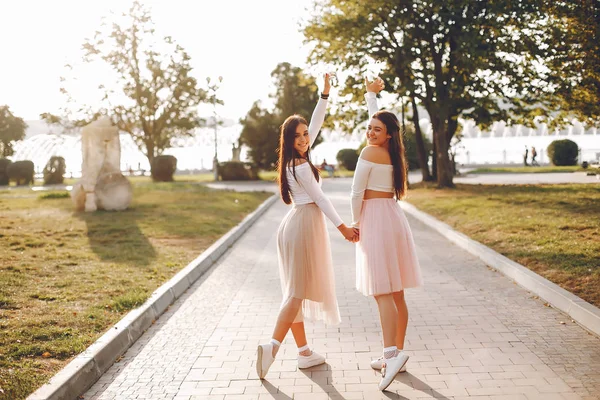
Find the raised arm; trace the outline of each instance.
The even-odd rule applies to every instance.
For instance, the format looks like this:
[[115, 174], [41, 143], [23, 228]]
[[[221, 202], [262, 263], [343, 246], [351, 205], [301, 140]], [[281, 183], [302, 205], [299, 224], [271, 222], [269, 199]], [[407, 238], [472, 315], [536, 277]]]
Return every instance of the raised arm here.
[[369, 119], [379, 110], [377, 95], [384, 87], [384, 83], [382, 79], [378, 77], [374, 81], [370, 82], [365, 77], [365, 85], [366, 89], [365, 98], [368, 107]]
[[330, 88], [330, 79], [329, 74], [324, 74], [324, 82], [323, 91], [317, 104], [313, 112], [308, 128], [310, 140], [310, 146], [312, 146], [318, 135], [320, 131], [324, 121], [329, 94]]

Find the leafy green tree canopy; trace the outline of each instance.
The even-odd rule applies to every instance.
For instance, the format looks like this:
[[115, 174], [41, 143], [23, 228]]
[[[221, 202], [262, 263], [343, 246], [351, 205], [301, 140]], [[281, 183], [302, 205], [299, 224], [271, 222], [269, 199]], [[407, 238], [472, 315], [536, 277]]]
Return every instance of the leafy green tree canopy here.
[[[141, 150], [146, 154], [151, 166], [154, 159], [170, 146], [172, 138], [192, 135], [195, 129], [201, 125], [202, 121], [197, 112], [197, 107], [200, 103], [209, 101], [207, 91], [199, 86], [197, 80], [192, 73], [191, 59], [188, 53], [169, 36], [159, 39], [156, 34], [150, 13], [140, 2], [136, 1], [124, 16], [124, 22], [104, 23], [92, 39], [87, 39], [83, 45], [86, 62], [103, 61], [116, 73], [117, 81], [114, 85], [107, 82], [98, 87], [103, 94], [103, 108], [94, 112], [88, 105], [79, 110], [86, 113], [88, 122], [103, 114], [112, 118], [120, 130], [128, 132]], [[67, 90], [63, 88], [64, 93], [70, 96]]]
[[10, 111], [9, 106], [5, 105], [0, 107], [0, 155], [5, 158], [14, 154], [13, 146], [15, 141], [23, 140], [25, 136], [25, 132], [27, 125], [22, 118], [16, 116]]
[[533, 116], [542, 112], [538, 102], [544, 88], [537, 65], [543, 51], [538, 44], [543, 42], [545, 31], [539, 22], [544, 18], [540, 0], [527, 0], [516, 2], [488, 2], [461, 0], [406, 1], [376, 0], [365, 2], [351, 2], [340, 0], [323, 0], [317, 2], [316, 12], [304, 28], [306, 42], [314, 45], [310, 60], [315, 63], [329, 63], [351, 73], [346, 85], [356, 101], [362, 101], [362, 76], [375, 61], [382, 66], [381, 76], [386, 80], [387, 87], [398, 95], [414, 97], [427, 111], [432, 124], [436, 153], [438, 185], [452, 186], [452, 169], [448, 153], [450, 142], [458, 126], [458, 117], [473, 119], [483, 128], [498, 120], [530, 124]]
[[[263, 169], [273, 169], [278, 157], [277, 150], [279, 146], [279, 128], [287, 116], [299, 113], [309, 121], [319, 98], [318, 88], [314, 77], [305, 74], [302, 69], [293, 66], [289, 63], [285, 62], [277, 65], [271, 74], [275, 84], [276, 90], [271, 96], [274, 100], [275, 107], [272, 111], [263, 108], [259, 102], [255, 102], [245, 117], [240, 121], [243, 127], [240, 138], [240, 142], [248, 146], [250, 158], [255, 165]], [[319, 135], [313, 147], [322, 141]]]

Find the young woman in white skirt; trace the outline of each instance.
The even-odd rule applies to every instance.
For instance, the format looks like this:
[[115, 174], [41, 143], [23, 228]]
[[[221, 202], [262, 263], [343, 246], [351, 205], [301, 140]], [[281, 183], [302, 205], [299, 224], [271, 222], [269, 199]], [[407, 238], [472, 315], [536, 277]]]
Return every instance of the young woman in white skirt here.
[[366, 132], [367, 146], [362, 150], [354, 175], [352, 189], [352, 227], [359, 228], [360, 238], [356, 246], [356, 289], [366, 296], [374, 296], [378, 306], [382, 331], [384, 349], [382, 357], [372, 361], [371, 367], [382, 370], [382, 378], [378, 388], [383, 391], [389, 386], [398, 372], [404, 371], [408, 356], [403, 352], [404, 342], [408, 321], [408, 311], [404, 296], [404, 289], [422, 286], [422, 279], [412, 234], [407, 220], [397, 201], [403, 198], [407, 190], [407, 165], [399, 121], [393, 113], [384, 110], [378, 111], [377, 93], [383, 89], [383, 81], [378, 77], [373, 82], [365, 81], [367, 88], [366, 98], [368, 106], [370, 119]]
[[358, 239], [356, 230], [345, 225], [330, 201], [321, 190], [322, 179], [309, 157], [310, 149], [320, 130], [324, 120], [330, 87], [329, 75], [325, 74], [322, 94], [314, 111], [309, 125], [305, 119], [298, 115], [292, 115], [286, 119], [280, 129], [280, 143], [278, 168], [280, 193], [284, 202], [293, 206], [281, 223], [277, 233], [280, 276], [283, 295], [283, 300], [270, 343], [258, 345], [256, 370], [260, 380], [265, 377], [287, 332], [291, 330], [298, 348], [298, 368], [307, 368], [324, 363], [326, 359], [308, 347], [304, 326], [304, 318], [311, 320], [320, 320], [329, 325], [339, 324], [340, 317], [336, 296], [329, 238], [326, 227], [325, 215], [330, 219], [347, 240], [354, 242]]

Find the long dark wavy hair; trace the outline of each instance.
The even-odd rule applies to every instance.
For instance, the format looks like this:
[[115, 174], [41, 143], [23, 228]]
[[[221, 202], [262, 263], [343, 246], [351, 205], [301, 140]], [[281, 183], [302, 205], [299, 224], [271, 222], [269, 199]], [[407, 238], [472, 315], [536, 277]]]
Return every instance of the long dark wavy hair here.
[[306, 119], [299, 115], [292, 115], [286, 119], [280, 128], [280, 134], [279, 157], [277, 165], [278, 173], [278, 181], [281, 197], [285, 204], [291, 204], [291, 193], [286, 171], [288, 166], [291, 167], [293, 176], [297, 181], [295, 167], [295, 159], [306, 159], [308, 162], [316, 180], [319, 181], [320, 177], [318, 169], [314, 166], [310, 160], [310, 145], [305, 156], [300, 155], [294, 147], [295, 136], [298, 125], [303, 124], [308, 125]]
[[374, 114], [372, 118], [377, 119], [383, 123], [386, 126], [387, 134], [391, 136], [388, 145], [388, 149], [393, 167], [393, 179], [394, 193], [397, 200], [401, 199], [405, 197], [407, 189], [407, 165], [403, 140], [401, 133], [399, 120], [391, 111], [381, 110]]

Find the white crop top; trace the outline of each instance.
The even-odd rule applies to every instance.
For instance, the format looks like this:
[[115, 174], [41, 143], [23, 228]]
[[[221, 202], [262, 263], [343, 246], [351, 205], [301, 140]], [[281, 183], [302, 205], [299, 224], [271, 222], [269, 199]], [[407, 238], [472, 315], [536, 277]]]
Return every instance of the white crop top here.
[[[359, 158], [355, 171], [353, 180], [351, 196], [352, 226], [358, 227], [360, 218], [365, 189], [371, 190], [394, 193], [393, 180], [393, 166], [389, 164], [381, 164], [375, 163]], [[369, 118], [379, 110], [376, 94], [368, 91], [365, 95], [367, 102], [369, 113]]]
[[351, 198], [352, 226], [359, 227], [359, 221], [362, 208], [364, 193], [366, 189], [384, 192], [388, 192], [393, 193], [393, 165], [375, 163], [359, 158], [354, 175], [352, 187]]
[[293, 175], [292, 170], [289, 166], [287, 172], [287, 176], [290, 189], [292, 196], [293, 203], [298, 205], [307, 204], [314, 202], [321, 210], [333, 223], [336, 227], [342, 224], [343, 220], [339, 216], [328, 197], [324, 194], [321, 188], [322, 182], [322, 177], [318, 183], [314, 176], [313, 172], [308, 163], [295, 166], [295, 170], [297, 182]]
[[[314, 202], [329, 219], [333, 222], [336, 227], [342, 224], [343, 220], [339, 216], [331, 202], [326, 196], [321, 189], [322, 179], [317, 182], [308, 162], [295, 166], [296, 180], [294, 177], [291, 166], [287, 168], [287, 178], [293, 203], [299, 205], [312, 203]], [[308, 129], [311, 147], [322, 126], [325, 116], [327, 100], [319, 99], [312, 116], [310, 122]]]

